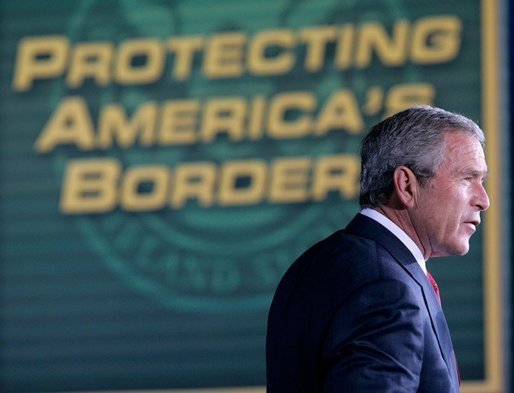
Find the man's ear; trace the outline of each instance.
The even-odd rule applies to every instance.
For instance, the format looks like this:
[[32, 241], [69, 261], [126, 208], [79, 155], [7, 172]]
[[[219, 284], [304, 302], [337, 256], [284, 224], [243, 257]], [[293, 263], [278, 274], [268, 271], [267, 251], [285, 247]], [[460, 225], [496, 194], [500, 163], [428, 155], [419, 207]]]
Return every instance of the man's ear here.
[[397, 198], [401, 204], [408, 208], [414, 207], [416, 203], [418, 189], [419, 185], [417, 181], [416, 177], [413, 172], [409, 168], [404, 166], [400, 166], [394, 170], [393, 178], [394, 192]]

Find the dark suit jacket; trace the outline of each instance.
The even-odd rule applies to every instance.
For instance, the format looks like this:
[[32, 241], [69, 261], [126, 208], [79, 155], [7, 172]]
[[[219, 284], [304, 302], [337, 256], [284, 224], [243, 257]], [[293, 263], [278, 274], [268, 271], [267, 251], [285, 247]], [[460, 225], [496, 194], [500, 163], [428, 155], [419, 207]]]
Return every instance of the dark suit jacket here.
[[339, 231], [312, 247], [292, 265], [279, 284], [269, 312], [267, 339], [267, 389], [268, 393], [335, 392], [397, 392], [455, 393], [459, 391], [458, 375], [450, 335], [442, 309], [426, 276], [410, 251], [387, 229], [368, 217], [358, 214], [345, 230]]

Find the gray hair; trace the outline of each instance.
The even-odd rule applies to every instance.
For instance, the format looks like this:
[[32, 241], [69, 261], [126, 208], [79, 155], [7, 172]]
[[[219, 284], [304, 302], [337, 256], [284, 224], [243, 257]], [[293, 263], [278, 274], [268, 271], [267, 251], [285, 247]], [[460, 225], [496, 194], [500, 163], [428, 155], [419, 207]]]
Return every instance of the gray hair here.
[[400, 112], [382, 121], [373, 127], [363, 141], [361, 152], [360, 204], [361, 208], [370, 207], [376, 207], [387, 203], [393, 191], [393, 174], [396, 168], [403, 166], [410, 168], [422, 186], [426, 185], [435, 174], [436, 170], [443, 160], [443, 137], [446, 132], [463, 132], [474, 136], [484, 147], [485, 139], [484, 134], [478, 125], [467, 117], [438, 108], [427, 106], [416, 106]]

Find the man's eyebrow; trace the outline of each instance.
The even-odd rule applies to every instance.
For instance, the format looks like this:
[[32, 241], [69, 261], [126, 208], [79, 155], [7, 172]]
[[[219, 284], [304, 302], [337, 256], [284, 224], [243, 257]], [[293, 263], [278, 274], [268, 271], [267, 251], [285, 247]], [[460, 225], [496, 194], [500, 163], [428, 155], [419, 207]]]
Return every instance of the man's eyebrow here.
[[471, 176], [475, 178], [481, 178], [484, 182], [489, 176], [489, 172], [490, 171], [486, 170], [468, 169], [467, 171], [466, 169], [462, 171], [462, 174], [467, 176]]

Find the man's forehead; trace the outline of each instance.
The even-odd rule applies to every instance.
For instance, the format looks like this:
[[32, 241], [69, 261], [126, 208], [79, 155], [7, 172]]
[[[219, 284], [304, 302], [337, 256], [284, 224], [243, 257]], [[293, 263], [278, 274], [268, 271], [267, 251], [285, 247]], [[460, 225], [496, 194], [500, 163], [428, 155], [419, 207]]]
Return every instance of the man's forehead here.
[[487, 176], [487, 165], [485, 159], [485, 154], [482, 146], [479, 140], [472, 135], [461, 132], [450, 133], [445, 134], [444, 141], [443, 158], [440, 167], [445, 167], [452, 172], [467, 173], [483, 177]]
[[443, 145], [446, 148], [445, 155], [450, 155], [450, 156], [466, 154], [472, 155], [476, 155], [479, 157], [485, 157], [484, 150], [479, 140], [473, 135], [468, 133], [462, 132], [456, 132], [448, 133], [448, 132], [444, 134]]

